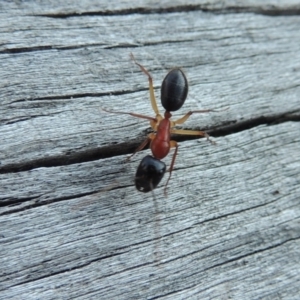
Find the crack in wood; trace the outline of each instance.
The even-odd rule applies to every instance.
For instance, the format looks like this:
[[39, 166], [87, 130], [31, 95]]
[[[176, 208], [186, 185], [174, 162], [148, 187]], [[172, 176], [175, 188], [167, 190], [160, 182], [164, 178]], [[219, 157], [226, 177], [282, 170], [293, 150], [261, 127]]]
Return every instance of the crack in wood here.
[[140, 7], [115, 10], [89, 11], [84, 12], [60, 13], [34, 14], [34, 16], [37, 16], [53, 18], [60, 18], [62, 19], [67, 18], [89, 16], [118, 16], [136, 14], [155, 14], [178, 13], [184, 13], [194, 11], [201, 11], [205, 13], [218, 14], [228, 14], [247, 13], [251, 13], [272, 16], [295, 16], [300, 15], [300, 9], [297, 5], [283, 8], [272, 5], [268, 5], [260, 7], [242, 6], [229, 6], [217, 8], [214, 8], [209, 5], [190, 4], [188, 5], [183, 5], [164, 7], [158, 6], [157, 8], [149, 7]]
[[[42, 167], [53, 167], [74, 164], [86, 162], [118, 156], [122, 155], [131, 154], [145, 138], [145, 137], [136, 138], [125, 143], [90, 149], [56, 156], [42, 158], [25, 162], [24, 163], [10, 164], [0, 167], [0, 174], [11, 173], [30, 170]], [[205, 130], [210, 136], [217, 137], [224, 136], [243, 131], [262, 125], [273, 125], [290, 121], [299, 122], [300, 118], [299, 110], [284, 113], [277, 115], [263, 116], [253, 119], [237, 122], [232, 121], [232, 124], [227, 125], [223, 125], [219, 127], [211, 128], [208, 130], [204, 128], [199, 128], [199, 130]], [[177, 135], [174, 135], [174, 140], [181, 142], [189, 140], [198, 139], [198, 137]], [[198, 128], [193, 128], [193, 130], [198, 130]]]

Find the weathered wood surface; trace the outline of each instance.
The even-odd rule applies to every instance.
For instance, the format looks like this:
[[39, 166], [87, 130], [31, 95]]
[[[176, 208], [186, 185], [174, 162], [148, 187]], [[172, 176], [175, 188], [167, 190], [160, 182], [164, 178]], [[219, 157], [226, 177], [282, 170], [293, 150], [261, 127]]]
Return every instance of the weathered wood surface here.
[[[0, 141], [0, 299], [300, 299], [300, 157], [300, 19], [297, 15], [300, 7], [297, 1], [244, 1], [242, 5], [237, 1], [182, 1], [163, 2], [160, 7], [153, 1], [109, 3], [104, 5], [89, 1], [60, 4], [50, 1], [44, 4], [29, 1], [21, 2], [0, 3]], [[139, 162], [149, 150], [138, 153], [129, 163], [124, 163], [125, 158], [145, 136], [149, 128], [147, 122], [126, 116], [103, 113], [101, 107], [131, 111], [152, 115], [147, 89], [147, 79], [129, 59], [130, 51], [152, 73], [157, 94], [167, 69], [178, 65], [185, 70], [190, 84], [189, 98], [176, 117], [191, 109], [231, 107], [225, 112], [192, 116], [184, 127], [194, 129], [209, 129], [218, 145], [213, 147], [203, 139], [188, 140], [181, 137], [179, 152], [166, 199], [161, 186], [155, 191], [156, 206], [152, 195], [138, 193], [133, 186], [134, 173]], [[169, 165], [171, 156], [164, 160]]]

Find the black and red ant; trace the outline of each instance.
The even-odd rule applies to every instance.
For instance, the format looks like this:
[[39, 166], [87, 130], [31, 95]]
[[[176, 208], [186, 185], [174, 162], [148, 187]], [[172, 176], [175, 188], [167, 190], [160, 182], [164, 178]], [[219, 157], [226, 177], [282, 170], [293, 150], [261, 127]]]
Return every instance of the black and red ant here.
[[204, 113], [216, 111], [211, 109], [190, 111], [182, 117], [174, 121], [170, 120], [172, 116], [171, 112], [179, 110], [185, 102], [188, 92], [188, 83], [185, 75], [181, 69], [177, 68], [172, 69], [165, 77], [162, 83], [161, 90], [161, 104], [165, 109], [164, 118], [159, 112], [154, 94], [153, 81], [151, 75], [142, 65], [137, 62], [131, 53], [132, 60], [140, 67], [141, 71], [147, 75], [149, 83], [149, 89], [151, 104], [156, 116], [151, 117], [135, 113], [104, 110], [108, 112], [120, 114], [127, 114], [135, 117], [149, 120], [152, 128], [156, 133], [150, 133], [147, 138], [134, 152], [128, 159], [128, 160], [137, 152], [141, 150], [150, 142], [150, 147], [153, 157], [149, 155], [142, 160], [136, 172], [135, 183], [137, 189], [142, 192], [148, 192], [153, 190], [159, 183], [163, 177], [166, 171], [166, 165], [160, 160], [168, 155], [171, 148], [175, 148], [171, 163], [169, 170], [169, 177], [165, 185], [164, 193], [166, 194], [166, 189], [171, 176], [178, 150], [178, 146], [177, 142], [171, 139], [171, 134], [193, 135], [206, 137], [213, 145], [215, 142], [210, 140], [209, 135], [204, 131], [199, 131], [179, 129], [173, 128], [177, 125], [183, 124], [193, 113]]

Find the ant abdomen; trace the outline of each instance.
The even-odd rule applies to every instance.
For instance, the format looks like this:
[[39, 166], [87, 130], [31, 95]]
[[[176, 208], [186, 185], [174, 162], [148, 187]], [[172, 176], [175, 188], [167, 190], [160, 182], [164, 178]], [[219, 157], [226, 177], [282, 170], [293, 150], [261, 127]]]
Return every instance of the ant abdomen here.
[[187, 97], [188, 91], [188, 83], [185, 75], [181, 69], [176, 68], [171, 70], [165, 77], [162, 83], [161, 90], [161, 102], [166, 111], [176, 111], [180, 109], [183, 105]]

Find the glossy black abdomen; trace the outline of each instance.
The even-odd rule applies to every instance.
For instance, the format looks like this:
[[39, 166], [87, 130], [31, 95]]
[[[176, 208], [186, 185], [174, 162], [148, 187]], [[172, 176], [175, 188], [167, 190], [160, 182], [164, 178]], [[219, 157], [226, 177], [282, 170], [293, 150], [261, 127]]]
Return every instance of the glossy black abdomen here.
[[181, 108], [184, 103], [188, 93], [188, 83], [185, 75], [182, 70], [178, 69], [172, 69], [166, 76], [163, 81], [161, 88], [161, 102], [166, 111], [176, 111]]

